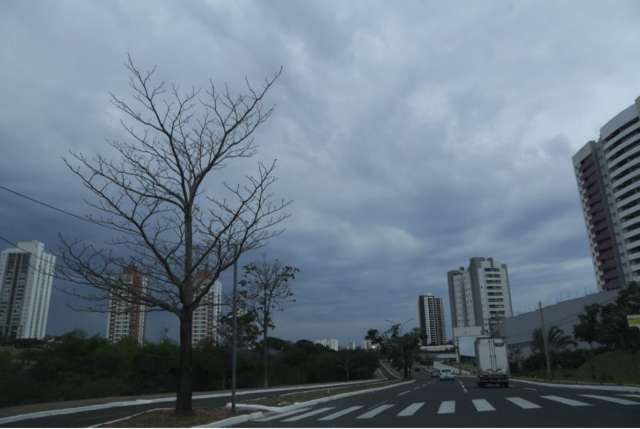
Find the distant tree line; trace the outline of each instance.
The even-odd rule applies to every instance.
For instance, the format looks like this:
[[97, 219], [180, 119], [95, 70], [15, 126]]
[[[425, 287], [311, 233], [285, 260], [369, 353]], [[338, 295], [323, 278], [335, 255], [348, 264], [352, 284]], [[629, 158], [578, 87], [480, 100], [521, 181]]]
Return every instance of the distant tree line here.
[[[0, 407], [28, 403], [69, 400], [98, 397], [160, 393], [174, 393], [179, 373], [179, 345], [169, 339], [140, 346], [129, 338], [113, 344], [98, 336], [90, 337], [82, 331], [74, 331], [64, 335], [55, 341], [22, 348], [0, 347]], [[342, 350], [337, 352], [306, 340], [291, 342], [269, 336], [266, 343], [269, 356], [269, 381], [271, 385], [283, 385], [364, 379], [371, 378], [378, 365], [376, 352], [360, 350]], [[230, 389], [231, 371], [231, 349], [224, 339], [221, 344], [203, 343], [193, 348], [194, 391]], [[263, 342], [253, 343], [258, 332], [245, 329], [252, 324], [244, 323], [242, 347], [238, 356], [238, 388], [258, 387], [264, 384], [263, 357]]]

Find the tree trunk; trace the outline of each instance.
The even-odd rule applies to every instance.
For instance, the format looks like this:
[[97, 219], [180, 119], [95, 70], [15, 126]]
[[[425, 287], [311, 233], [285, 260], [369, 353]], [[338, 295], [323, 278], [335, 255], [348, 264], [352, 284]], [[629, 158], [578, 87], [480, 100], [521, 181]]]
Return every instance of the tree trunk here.
[[192, 415], [192, 349], [191, 345], [192, 337], [192, 309], [184, 310], [180, 323], [180, 363], [175, 415], [184, 416]]
[[193, 292], [192, 272], [193, 264], [193, 252], [192, 205], [184, 213], [184, 220], [185, 242], [184, 246], [185, 252], [184, 270], [186, 277], [181, 290], [181, 299], [183, 306], [180, 321], [180, 343], [179, 376], [176, 400], [176, 405], [175, 414], [179, 416], [187, 416], [192, 415], [193, 411], [192, 404], [192, 348]]
[[268, 336], [268, 324], [265, 324], [263, 331], [263, 377], [264, 387], [269, 387], [268, 378], [268, 346], [267, 342]]

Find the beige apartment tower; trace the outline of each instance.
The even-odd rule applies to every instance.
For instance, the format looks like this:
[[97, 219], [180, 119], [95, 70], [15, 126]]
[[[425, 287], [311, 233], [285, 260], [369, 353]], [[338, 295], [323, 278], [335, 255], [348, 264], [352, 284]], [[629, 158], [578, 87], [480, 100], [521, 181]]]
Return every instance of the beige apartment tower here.
[[132, 303], [133, 297], [136, 291], [141, 295], [147, 287], [147, 278], [141, 275], [135, 266], [131, 265], [123, 269], [120, 277], [120, 281], [127, 285], [131, 292], [126, 299], [117, 297], [112, 294], [109, 304], [107, 335], [108, 340], [113, 343], [117, 342], [124, 338], [129, 337], [135, 340], [138, 344], [142, 344], [144, 340], [144, 335], [146, 314], [145, 307], [142, 303]]
[[464, 267], [448, 272], [449, 296], [454, 331], [458, 328], [476, 327], [484, 334], [493, 334], [498, 332], [504, 319], [513, 315], [508, 272], [506, 264], [502, 264], [490, 257], [472, 257], [466, 270]]
[[573, 157], [573, 164], [591, 251], [594, 269], [599, 290], [603, 291], [619, 289], [632, 281], [640, 281], [640, 96], [632, 105], [623, 110], [601, 127], [598, 140], [586, 143]]

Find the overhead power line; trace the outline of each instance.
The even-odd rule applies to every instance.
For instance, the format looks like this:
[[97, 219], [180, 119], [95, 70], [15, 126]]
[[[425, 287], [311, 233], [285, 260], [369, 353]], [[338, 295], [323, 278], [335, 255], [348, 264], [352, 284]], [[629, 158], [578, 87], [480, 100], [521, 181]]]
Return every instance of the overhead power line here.
[[106, 228], [113, 229], [105, 225], [99, 223], [90, 219], [76, 214], [64, 209], [62, 209], [51, 204], [35, 198], [15, 190], [3, 185], [0, 185], [0, 189], [4, 190], [10, 193], [50, 209], [83, 221], [101, 226]]

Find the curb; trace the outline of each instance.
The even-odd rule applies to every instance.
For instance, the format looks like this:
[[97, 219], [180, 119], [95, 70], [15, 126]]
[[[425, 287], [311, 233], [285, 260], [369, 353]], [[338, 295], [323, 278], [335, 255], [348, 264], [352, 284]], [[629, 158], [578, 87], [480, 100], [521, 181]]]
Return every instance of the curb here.
[[255, 412], [253, 413], [231, 417], [226, 419], [215, 421], [211, 423], [205, 425], [195, 426], [197, 428], [222, 427], [226, 427], [231, 426], [237, 424], [243, 423], [262, 417], [263, 412]]
[[592, 390], [616, 391], [625, 392], [640, 392], [640, 386], [609, 385], [579, 384], [554, 383], [533, 381], [517, 378], [512, 378], [511, 380], [518, 382], [542, 386], [555, 387], [575, 389]]
[[[404, 382], [396, 383], [392, 385], [344, 393], [320, 398], [304, 402], [297, 403], [284, 407], [272, 407], [255, 404], [236, 404], [236, 408], [239, 408], [251, 410], [262, 410], [260, 411], [246, 415], [248, 419], [231, 423], [226, 421], [239, 417], [246, 417], [244, 416], [239, 416], [224, 420], [211, 423], [205, 426], [197, 426], [200, 427], [226, 427], [219, 424], [231, 425], [246, 422], [260, 417], [263, 415], [263, 411], [281, 413], [315, 405], [322, 403], [344, 398], [383, 390], [405, 385], [411, 384], [416, 382], [416, 379]], [[229, 402], [226, 406], [230, 406]]]

